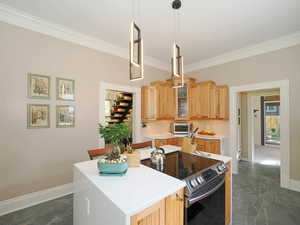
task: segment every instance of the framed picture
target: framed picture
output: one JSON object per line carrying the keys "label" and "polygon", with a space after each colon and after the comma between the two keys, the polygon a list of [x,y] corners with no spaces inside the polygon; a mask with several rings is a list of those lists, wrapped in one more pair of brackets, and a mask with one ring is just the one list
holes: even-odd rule
{"label": "framed picture", "polygon": [[51,84],[49,76],[33,74],[28,74],[28,96],[29,98],[44,99],[50,99],[50,84]]}
{"label": "framed picture", "polygon": [[75,101],[75,81],[70,79],[58,78],[56,78],[56,82],[57,100]]}
{"label": "framed picture", "polygon": [[28,104],[27,107],[27,128],[49,128],[50,126],[50,106],[47,104]]}
{"label": "framed picture", "polygon": [[56,127],[59,128],[66,128],[75,127],[75,106],[67,105],[58,105],[56,108]]}

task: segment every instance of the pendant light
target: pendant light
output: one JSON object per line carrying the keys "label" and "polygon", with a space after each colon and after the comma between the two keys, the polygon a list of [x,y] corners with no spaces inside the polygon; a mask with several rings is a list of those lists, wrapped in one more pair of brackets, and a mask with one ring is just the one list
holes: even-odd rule
{"label": "pendant light", "polygon": [[[130,27],[130,33],[129,54],[129,69],[130,81],[134,81],[143,79],[144,77],[143,46],[143,38],[142,40],[141,30],[135,21],[136,20],[135,15],[136,7],[135,0],[132,0],[132,21]],[[142,0],[138,0],[138,7],[137,11],[140,12],[140,1]]]}
{"label": "pendant light", "polygon": [[[179,10],[181,7],[181,0],[173,0],[172,4],[172,8],[174,12],[174,41],[172,49],[173,52],[171,60],[171,69],[172,73],[173,87],[176,88],[183,87],[184,85],[184,81],[183,62],[183,56],[181,55],[181,51],[177,38],[178,34],[180,31],[180,20]],[[178,79],[175,78],[180,78],[180,82],[178,84]]]}

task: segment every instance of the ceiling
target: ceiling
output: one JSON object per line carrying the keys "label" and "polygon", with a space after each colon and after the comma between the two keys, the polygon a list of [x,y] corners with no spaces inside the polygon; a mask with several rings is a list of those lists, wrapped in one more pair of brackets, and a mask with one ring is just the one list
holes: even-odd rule
{"label": "ceiling", "polygon": [[[180,11],[180,33],[179,38],[186,64],[192,64],[205,60],[239,49],[300,31],[300,0],[294,0],[182,0],[183,5]],[[104,41],[122,48],[128,48],[129,32],[129,27],[132,17],[132,0],[62,0],[58,1],[48,0],[0,0],[0,2],[39,18],[68,28]],[[170,6],[171,0],[138,0],[141,6],[140,17],[136,16],[143,31],[145,55],[150,56],[166,64],[170,62],[171,46],[174,34],[173,29],[174,15]]]}

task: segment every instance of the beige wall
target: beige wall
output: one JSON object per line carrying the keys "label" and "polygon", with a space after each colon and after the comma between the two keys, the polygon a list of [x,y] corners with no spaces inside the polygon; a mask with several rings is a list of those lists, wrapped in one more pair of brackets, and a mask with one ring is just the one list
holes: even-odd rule
{"label": "beige wall", "polygon": [[[124,59],[60,40],[51,37],[0,22],[0,74],[1,78],[0,87],[0,101],[1,105],[0,116],[1,129],[0,134],[0,200],[8,199],[17,196],[72,182],[72,164],[79,161],[88,160],[86,149],[96,148],[98,144],[97,131],[99,100],[99,81],[123,84],[130,84],[128,77],[128,61]],[[51,129],[26,129],[26,108],[28,103],[37,103],[50,104],[51,110]],[[51,75],[51,100],[34,100],[26,98],[27,90],[27,72],[47,75]],[[55,100],[55,76],[76,79],[76,102],[61,102]],[[55,129],[55,108],[56,104],[72,104],[76,106],[76,128]],[[133,84],[140,86],[154,80],[165,80],[167,77],[165,72],[146,66],[145,71],[145,80]]]}
{"label": "beige wall", "polygon": [[299,136],[300,132],[300,104],[299,106],[300,98],[299,92],[300,88],[300,45],[288,48],[257,56],[251,57],[244,59],[192,72],[187,74],[201,80],[213,80],[219,84],[227,84],[231,86],[235,86],[261,82],[287,79],[290,80],[290,135],[291,145],[290,164],[291,178],[293,179],[300,180],[300,140]]}

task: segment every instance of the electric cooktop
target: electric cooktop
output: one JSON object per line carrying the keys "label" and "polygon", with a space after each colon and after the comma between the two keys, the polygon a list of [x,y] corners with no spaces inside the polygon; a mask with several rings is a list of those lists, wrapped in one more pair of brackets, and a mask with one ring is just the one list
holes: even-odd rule
{"label": "electric cooktop", "polygon": [[174,177],[182,180],[198,172],[205,170],[210,167],[219,163],[220,163],[220,161],[208,158],[207,158],[192,154],[183,152],[172,152],[174,153],[170,153],[166,154],[166,159],[164,164],[163,167],[156,167],[158,166],[152,164],[150,159],[143,160],[142,163],[143,164],[152,168],[160,171]]}

